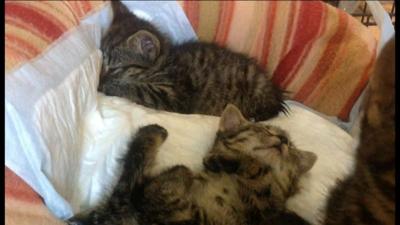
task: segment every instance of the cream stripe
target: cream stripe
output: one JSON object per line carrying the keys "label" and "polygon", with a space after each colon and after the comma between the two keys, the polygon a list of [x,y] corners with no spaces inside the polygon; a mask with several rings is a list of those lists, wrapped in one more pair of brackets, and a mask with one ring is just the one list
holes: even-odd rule
{"label": "cream stripe", "polygon": [[220,5],[218,1],[208,1],[204,2],[200,1],[199,4],[199,14],[198,28],[197,32],[199,36],[199,38],[203,41],[213,41],[216,33],[216,30],[219,17],[219,13]]}
{"label": "cream stripe", "polygon": [[250,54],[253,58],[261,59],[262,55],[263,43],[264,37],[265,39],[266,20],[264,18],[268,15],[266,15],[268,8],[265,4],[267,3],[263,2],[260,2],[257,6],[257,7],[260,11],[259,17],[255,18],[253,22],[257,24],[258,29],[257,29],[255,35],[254,33],[255,39],[255,43],[253,40],[253,45],[251,49]]}
{"label": "cream stripe", "polygon": [[288,22],[290,10],[290,2],[284,2],[278,1],[277,4],[275,21],[273,27],[270,47],[268,58],[268,62],[266,66],[268,71],[274,71],[280,61],[280,54],[285,44],[284,42],[285,40],[286,30]]}
{"label": "cream stripe", "polygon": [[[285,2],[289,2],[294,5],[294,9],[293,10],[294,12],[291,31],[290,36],[289,35],[286,51],[280,56],[283,57],[284,57],[292,47],[293,45],[293,41],[296,29],[295,25],[298,23],[299,10],[300,6],[300,1],[287,1]],[[290,16],[290,14],[287,15]]]}
{"label": "cream stripe", "polygon": [[264,21],[261,19],[264,18],[264,14],[265,2],[257,1],[256,1],[254,5],[252,7],[252,20],[250,24],[248,25],[249,27],[248,36],[249,37],[244,40],[243,39],[244,45],[244,50],[248,55],[252,50],[252,46],[253,48],[254,43],[257,39],[257,32],[260,28],[261,24],[260,25],[260,20]]}
{"label": "cream stripe", "polygon": [[59,220],[58,220],[53,216],[50,213],[43,203],[41,204],[36,204],[24,201],[17,200],[13,199],[6,199],[6,224],[16,224],[20,225],[29,224],[53,224],[51,225],[64,224]]}
{"label": "cream stripe", "polygon": [[[6,23],[5,26],[5,33],[8,35],[15,36],[22,40],[26,42],[34,48],[40,51],[47,47],[49,43],[45,40],[41,38],[41,37],[31,33],[29,30],[17,27]],[[9,44],[11,43],[7,43],[5,44]]]}
{"label": "cream stripe", "polygon": [[233,15],[231,24],[226,43],[232,50],[240,52],[246,52],[245,46],[245,42],[244,40],[248,39],[252,35],[249,35],[251,29],[250,28],[249,24],[252,24],[253,14],[255,2],[237,1],[235,3]]}

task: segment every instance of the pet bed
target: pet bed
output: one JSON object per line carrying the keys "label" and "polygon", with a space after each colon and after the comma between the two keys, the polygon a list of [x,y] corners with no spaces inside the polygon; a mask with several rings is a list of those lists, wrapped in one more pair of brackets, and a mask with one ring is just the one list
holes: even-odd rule
{"label": "pet bed", "polygon": [[[127,139],[139,126],[151,123],[159,123],[168,129],[170,136],[158,155],[156,171],[177,163],[183,163],[194,169],[199,169],[202,156],[210,145],[217,126],[218,117],[194,115],[183,115],[151,110],[119,98],[104,96],[96,92],[101,61],[99,46],[101,36],[111,21],[112,15],[109,3],[101,1],[63,2],[38,2],[6,1],[6,62],[6,153],[5,177],[6,199],[6,224],[63,224],[58,218],[67,218],[74,213],[96,203],[105,193],[108,186],[112,183],[118,168],[115,159],[123,153]],[[377,43],[367,29],[347,14],[321,2],[191,2],[124,2],[127,6],[139,16],[152,22],[169,34],[177,42],[198,37],[202,40],[213,41],[255,57],[261,65],[273,72],[273,81],[291,92],[290,114],[267,122],[286,128],[298,146],[317,153],[320,159],[309,175],[302,180],[303,192],[289,201],[288,206],[315,225],[322,217],[326,194],[336,181],[351,172],[353,151],[356,140],[338,125],[353,124],[356,117],[350,114],[356,102],[365,86],[375,60]]]}

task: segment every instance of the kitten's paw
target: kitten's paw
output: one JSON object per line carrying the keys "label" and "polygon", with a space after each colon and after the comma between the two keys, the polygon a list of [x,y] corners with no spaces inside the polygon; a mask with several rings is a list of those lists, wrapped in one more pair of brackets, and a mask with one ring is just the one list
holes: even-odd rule
{"label": "kitten's paw", "polygon": [[162,145],[168,136],[168,133],[166,129],[156,124],[151,124],[153,125],[148,125],[140,128],[137,133],[136,138],[136,139],[148,152],[151,149],[155,151]]}
{"label": "kitten's paw", "polygon": [[137,136],[142,136],[159,137],[163,140],[164,140],[167,138],[168,134],[167,130],[164,128],[156,124],[151,124],[153,125],[148,125],[140,128],[137,134]]}
{"label": "kitten's paw", "polygon": [[223,171],[228,173],[232,173],[236,172],[240,165],[239,161],[235,159],[222,154],[210,154],[205,157],[203,161],[203,166],[204,164],[205,168],[213,172],[218,172]]}

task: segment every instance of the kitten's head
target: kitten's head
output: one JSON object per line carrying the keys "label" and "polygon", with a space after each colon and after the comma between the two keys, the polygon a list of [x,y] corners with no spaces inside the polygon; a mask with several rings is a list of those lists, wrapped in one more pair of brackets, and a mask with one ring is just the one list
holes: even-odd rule
{"label": "kitten's head", "polygon": [[128,10],[128,8],[119,1],[111,1],[114,16],[111,24],[107,32],[101,42],[101,49],[103,53],[103,61],[102,76],[112,75],[116,71],[121,68],[128,67],[130,68],[130,75],[138,74],[156,64],[161,55],[165,54],[169,47],[169,40],[164,36],[150,23],[144,20],[140,19]]}
{"label": "kitten's head", "polygon": [[216,171],[221,170],[232,173],[242,172],[250,177],[256,178],[263,173],[275,174],[273,176],[282,178],[287,185],[291,185],[297,182],[299,176],[305,173],[311,169],[316,161],[317,157],[314,153],[297,149],[293,144],[288,136],[288,134],[278,127],[267,125],[260,122],[251,122],[245,119],[237,108],[232,105],[228,105],[222,114],[218,132],[213,149],[206,158],[204,162],[206,168]]}

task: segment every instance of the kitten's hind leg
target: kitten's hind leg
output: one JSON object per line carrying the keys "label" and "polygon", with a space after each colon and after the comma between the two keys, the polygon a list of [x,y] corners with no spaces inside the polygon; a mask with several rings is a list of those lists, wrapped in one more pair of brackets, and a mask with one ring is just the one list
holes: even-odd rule
{"label": "kitten's hind leg", "polygon": [[[153,161],[158,148],[164,141],[167,137],[168,133],[165,129],[157,125],[150,125],[141,128],[132,139],[128,147],[128,151],[123,159],[122,173],[111,195],[104,203],[89,211],[80,213],[69,220],[68,223],[72,225],[90,225],[94,224],[109,225],[114,225],[123,224],[125,220],[135,221],[132,215],[132,200],[136,191],[136,187],[143,181],[143,172],[147,166],[150,166]],[[128,224],[136,224],[132,222]]]}
{"label": "kitten's hind leg", "polygon": [[197,210],[195,206],[194,206],[190,197],[190,189],[193,183],[194,177],[191,171],[186,166],[175,166],[170,168],[151,180],[145,186],[142,200],[136,204],[140,205],[141,217],[148,221],[141,221],[145,224],[158,223],[163,222],[163,224],[191,224],[194,222]]}

